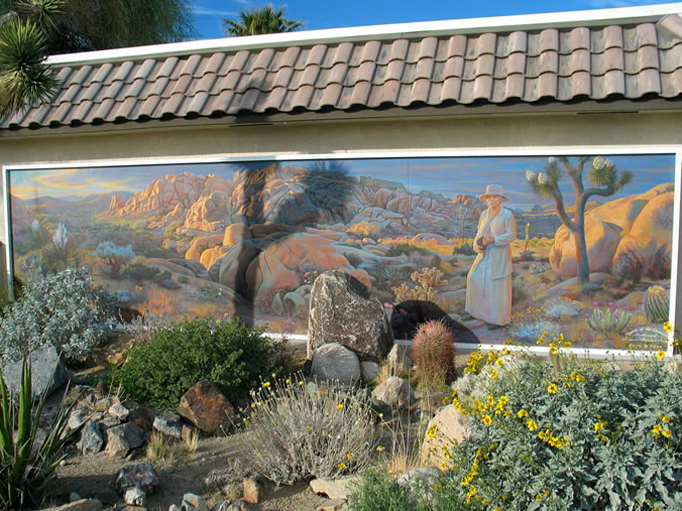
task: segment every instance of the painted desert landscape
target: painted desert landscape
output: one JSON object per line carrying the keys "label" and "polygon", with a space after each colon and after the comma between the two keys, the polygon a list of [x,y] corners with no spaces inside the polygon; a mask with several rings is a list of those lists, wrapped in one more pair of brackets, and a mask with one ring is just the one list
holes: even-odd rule
{"label": "painted desert landscape", "polygon": [[[306,333],[309,296],[314,280],[324,271],[341,268],[361,280],[384,305],[398,338],[408,336],[423,318],[446,316],[461,342],[501,344],[507,342],[530,344],[556,342],[558,333],[578,347],[657,350],[667,342],[661,324],[668,319],[674,219],[674,155],[604,155],[584,157],[472,157],[189,164],[9,171],[14,275],[29,279],[32,271],[50,271],[85,264],[96,281],[116,293],[122,309],[174,318],[236,314],[273,332]],[[473,243],[480,215],[488,206],[478,198],[491,182],[503,186],[516,223],[517,239],[512,243],[513,269],[512,322],[504,328],[490,331],[482,321],[463,321],[467,274],[475,258]],[[588,265],[580,265],[586,253]]]}

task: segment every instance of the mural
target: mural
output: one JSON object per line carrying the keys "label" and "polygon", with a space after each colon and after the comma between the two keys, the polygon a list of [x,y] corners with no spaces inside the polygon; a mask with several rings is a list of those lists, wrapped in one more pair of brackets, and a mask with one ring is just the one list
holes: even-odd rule
{"label": "mural", "polygon": [[675,154],[548,157],[477,157],[356,159],[325,161],[231,162],[8,171],[14,274],[29,279],[29,268],[53,271],[72,265],[86,265],[97,282],[116,293],[123,308],[172,318],[236,314],[273,332],[306,333],[309,294],[316,278],[325,270],[341,268],[361,280],[385,306],[398,337],[409,336],[420,320],[443,316],[457,332],[458,342],[546,344],[560,332],[574,345],[598,348],[659,349],[666,340],[661,324],[668,319],[673,237]]}

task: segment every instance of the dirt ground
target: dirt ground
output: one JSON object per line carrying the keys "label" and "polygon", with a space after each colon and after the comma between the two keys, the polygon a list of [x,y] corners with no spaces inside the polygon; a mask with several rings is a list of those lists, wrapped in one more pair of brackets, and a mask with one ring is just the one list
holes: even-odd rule
{"label": "dirt ground", "polygon": [[[229,460],[236,456],[235,440],[233,436],[203,438],[196,451],[186,455],[173,465],[167,466],[155,464],[160,483],[158,490],[147,498],[147,508],[151,511],[167,511],[171,504],[181,505],[183,494],[190,492],[205,496],[210,505],[222,497],[217,494],[206,494],[205,477],[214,470],[225,468]],[[95,498],[101,500],[105,511],[118,510],[125,507],[122,497],[118,495],[114,489],[114,483],[117,471],[127,463],[139,463],[148,461],[142,452],[134,453],[130,459],[114,458],[105,453],[82,455],[74,448],[63,465],[58,468],[58,496],[60,501],[67,499],[70,492],[75,492],[84,498]],[[249,507],[255,511],[314,511],[328,500],[326,497],[314,494],[307,483],[302,483],[295,486],[276,488],[272,485],[266,485],[265,495],[261,503]]]}

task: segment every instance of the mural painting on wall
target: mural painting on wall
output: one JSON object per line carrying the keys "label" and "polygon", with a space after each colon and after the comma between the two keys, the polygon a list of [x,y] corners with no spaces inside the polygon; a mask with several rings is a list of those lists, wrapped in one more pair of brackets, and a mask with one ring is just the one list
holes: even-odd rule
{"label": "mural painting on wall", "polygon": [[312,282],[323,272],[340,267],[360,280],[384,303],[398,337],[408,335],[424,316],[443,314],[458,332],[458,342],[536,344],[541,337],[558,332],[577,346],[625,349],[659,349],[667,340],[661,324],[668,319],[673,237],[675,155],[669,154],[636,155],[347,159],[326,161],[228,162],[9,171],[14,275],[29,279],[29,268],[49,271],[85,264],[96,281],[117,294],[121,305],[136,311],[174,318],[237,314],[274,332],[305,333]]}

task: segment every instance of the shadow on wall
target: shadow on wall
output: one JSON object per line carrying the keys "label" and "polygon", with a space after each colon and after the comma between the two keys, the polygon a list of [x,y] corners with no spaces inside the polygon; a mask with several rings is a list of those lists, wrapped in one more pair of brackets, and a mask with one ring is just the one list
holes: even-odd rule
{"label": "shadow on wall", "polygon": [[269,313],[286,318],[305,312],[306,317],[310,289],[315,276],[324,271],[350,265],[343,257],[325,250],[325,233],[320,233],[320,226],[348,223],[356,212],[349,206],[354,181],[342,163],[337,161],[315,161],[308,164],[304,173],[300,169],[289,171],[278,164],[273,164],[263,168],[246,168],[240,180],[241,191],[238,208],[242,215],[241,224],[230,226],[239,238],[234,248],[237,252],[229,259],[236,262],[231,272],[232,287],[244,301],[234,309],[249,327]]}
{"label": "shadow on wall", "polygon": [[412,339],[419,325],[433,320],[437,321],[441,320],[445,322],[449,329],[452,333],[457,343],[467,343],[478,344],[480,341],[474,332],[459,322],[454,320],[434,302],[422,300],[410,300],[399,303],[395,306],[391,315],[391,325],[396,339]]}

